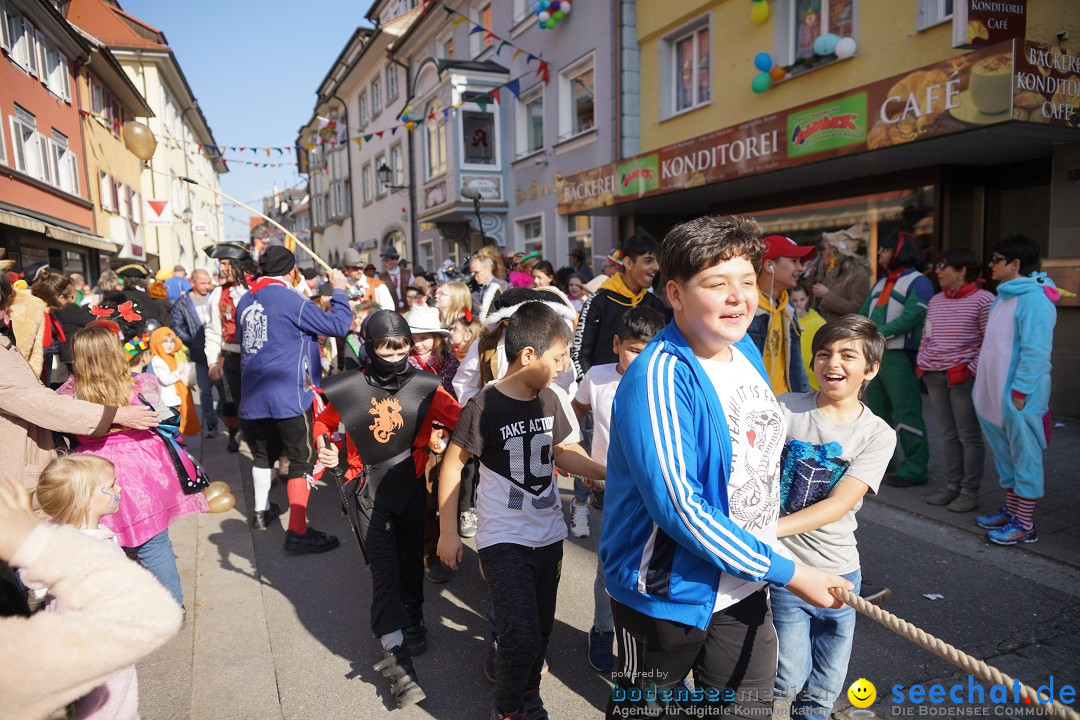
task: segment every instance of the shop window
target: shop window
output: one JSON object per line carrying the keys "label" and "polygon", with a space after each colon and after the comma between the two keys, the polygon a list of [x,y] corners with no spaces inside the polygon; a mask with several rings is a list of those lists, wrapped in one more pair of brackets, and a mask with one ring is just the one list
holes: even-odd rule
{"label": "shop window", "polygon": [[376,117],[381,113],[382,109],[381,87],[379,78],[375,78],[371,83],[370,89],[372,118]]}
{"label": "shop window", "polygon": [[535,90],[525,95],[516,105],[517,122],[516,127],[516,137],[517,156],[522,157],[540,150],[544,147],[544,109],[543,84]]}
{"label": "shop window", "polygon": [[595,85],[594,62],[592,55],[559,74],[560,110],[559,136],[560,140],[570,138],[595,128],[595,109],[594,105]]}
{"label": "shop window", "polygon": [[593,236],[591,224],[591,216],[578,214],[567,216],[568,237],[567,252],[577,249],[582,250],[585,258],[592,258]]}
{"label": "shop window", "polygon": [[542,216],[516,221],[520,249],[526,253],[534,251],[538,251],[544,254],[543,242],[543,227]]}
{"label": "shop window", "polygon": [[369,163],[363,166],[361,171],[362,189],[362,198],[364,203],[367,204],[371,202],[372,198],[371,175],[371,164]]}
{"label": "shop window", "polygon": [[711,35],[708,16],[706,15],[667,37],[661,47],[661,61],[670,83],[671,93],[669,97],[661,98],[663,116],[668,116],[707,104],[711,99]]}
{"label": "shop window", "polygon": [[954,0],[917,0],[916,30],[920,31],[943,23],[952,19],[954,7]]}
{"label": "shop window", "polygon": [[823,34],[831,33],[841,37],[857,37],[857,0],[782,0],[773,4],[775,17],[774,22],[774,45],[777,64],[791,67],[790,74],[796,75],[836,59],[831,57],[815,60],[814,41]]}
{"label": "shop window", "polygon": [[496,115],[489,105],[487,111],[482,113],[479,109],[473,110],[461,110],[460,115],[460,120],[462,131],[463,165],[486,167],[498,165],[497,142],[498,144]]}
{"label": "shop window", "polygon": [[381,167],[386,164],[386,158],[385,154],[380,154],[375,157],[374,166],[376,170],[374,182],[375,182],[375,193],[376,197],[383,197],[387,191],[381,177],[377,171]]}
{"label": "shop window", "polygon": [[[446,121],[441,106],[437,101],[428,105],[425,124],[425,179],[429,180],[445,173],[446,169]],[[433,120],[430,115],[436,116]]]}

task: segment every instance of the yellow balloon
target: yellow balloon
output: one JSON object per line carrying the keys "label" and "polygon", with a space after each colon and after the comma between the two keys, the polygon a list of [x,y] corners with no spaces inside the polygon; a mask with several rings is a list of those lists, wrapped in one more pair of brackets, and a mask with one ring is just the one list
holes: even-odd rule
{"label": "yellow balloon", "polygon": [[203,492],[204,496],[208,501],[220,495],[231,493],[231,489],[228,484],[222,481],[216,481],[211,483]]}
{"label": "yellow balloon", "polygon": [[123,125],[121,132],[125,147],[144,163],[154,156],[157,143],[156,138],[148,126],[138,121],[129,121]]}
{"label": "yellow balloon", "polygon": [[209,509],[210,513],[220,513],[228,511],[234,507],[236,499],[232,493],[226,493],[214,497],[208,501]]}
{"label": "yellow balloon", "polygon": [[770,14],[770,9],[768,0],[762,0],[759,2],[754,2],[752,6],[750,16],[752,21],[759,24],[766,22]]}

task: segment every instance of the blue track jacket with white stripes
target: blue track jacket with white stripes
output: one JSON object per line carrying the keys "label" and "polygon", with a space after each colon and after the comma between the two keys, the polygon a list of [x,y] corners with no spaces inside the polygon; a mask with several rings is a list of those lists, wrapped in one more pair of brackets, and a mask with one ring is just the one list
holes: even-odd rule
{"label": "blue track jacket with white stripes", "polygon": [[[786,585],[794,575],[794,564],[728,518],[728,482],[732,450],[726,418],[713,385],[677,326],[671,321],[630,365],[618,388],[613,405],[608,456],[604,527],[599,549],[609,594],[616,600],[648,616],[706,629],[711,618],[721,573],[730,573],[742,579]],[[761,355],[748,335],[735,344],[767,381]]]}

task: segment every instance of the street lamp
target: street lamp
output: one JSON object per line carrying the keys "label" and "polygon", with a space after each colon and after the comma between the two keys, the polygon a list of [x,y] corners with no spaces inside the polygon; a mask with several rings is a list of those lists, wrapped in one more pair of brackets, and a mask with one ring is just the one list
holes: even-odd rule
{"label": "street lamp", "polygon": [[487,239],[484,233],[480,211],[480,204],[481,194],[479,190],[469,185],[462,185],[461,192],[462,197],[472,200],[476,217],[477,225],[478,230],[481,236],[482,245],[487,245]]}
{"label": "street lamp", "polygon": [[377,174],[383,187],[392,190],[407,189],[411,186],[408,185],[394,185],[390,184],[392,179],[393,171],[384,161],[377,170]]}

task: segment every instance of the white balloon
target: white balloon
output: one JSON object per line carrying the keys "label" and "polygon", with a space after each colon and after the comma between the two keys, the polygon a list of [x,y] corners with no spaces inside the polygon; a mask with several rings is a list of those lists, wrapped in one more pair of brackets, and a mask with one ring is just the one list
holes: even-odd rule
{"label": "white balloon", "polygon": [[546,11],[542,11],[538,14],[538,18],[540,22],[545,22],[551,18],[550,12]]}
{"label": "white balloon", "polygon": [[571,3],[564,0],[560,3],[559,9],[566,15],[571,14]]}
{"label": "white balloon", "polygon": [[837,57],[841,59],[845,59],[853,56],[857,49],[856,41],[851,37],[844,37],[838,42],[836,44],[834,51]]}

